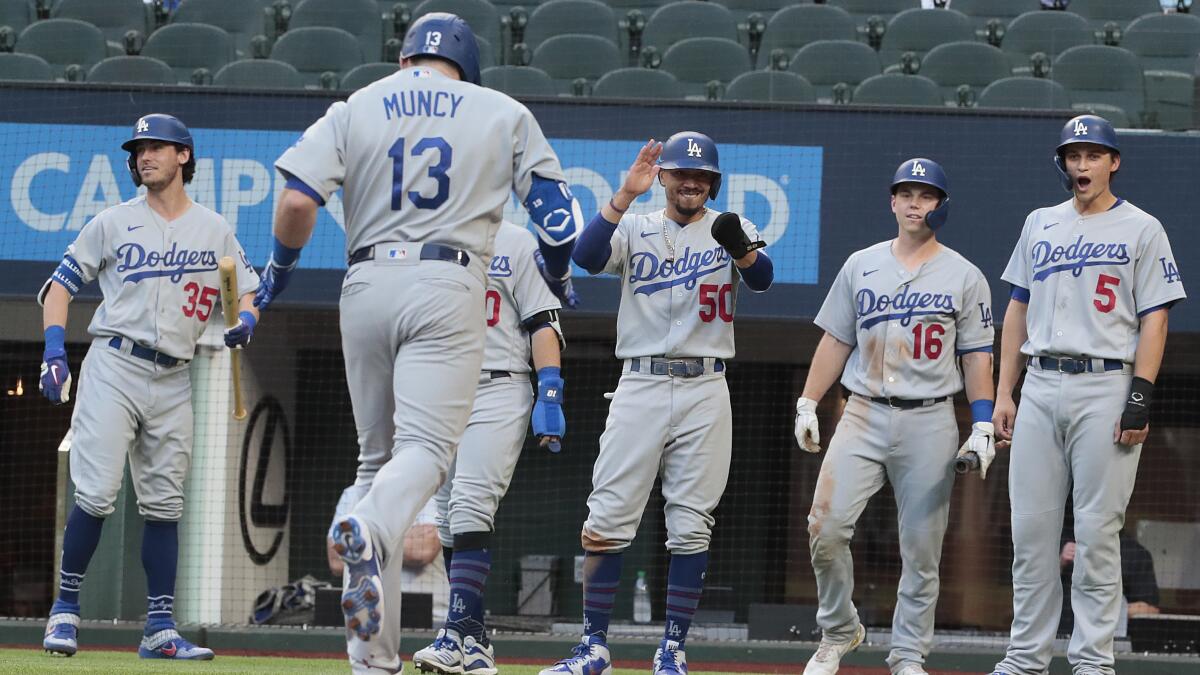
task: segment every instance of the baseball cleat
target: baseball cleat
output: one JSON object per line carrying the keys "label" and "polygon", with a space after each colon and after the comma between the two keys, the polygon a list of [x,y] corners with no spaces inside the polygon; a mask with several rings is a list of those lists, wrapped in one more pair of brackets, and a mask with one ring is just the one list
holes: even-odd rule
{"label": "baseball cleat", "polygon": [[43,646],[46,653],[55,656],[71,657],[77,652],[77,635],[80,618],[77,614],[65,613],[59,613],[49,617],[45,631]]}
{"label": "baseball cleat", "polygon": [[929,675],[925,669],[920,665],[911,663],[904,666],[899,670],[894,672],[893,675]]}
{"label": "baseball cleat", "polygon": [[364,641],[369,641],[371,636],[380,631],[384,610],[379,561],[366,524],[354,516],[348,516],[338,520],[332,525],[329,535],[335,551],[343,561],[349,573],[349,579],[343,592],[341,605],[345,619],[345,626]]}
{"label": "baseball cleat", "polygon": [[687,675],[688,671],[685,652],[680,648],[677,641],[663,639],[655,654],[652,665],[654,675]]}
{"label": "baseball cleat", "polygon": [[445,675],[464,673],[464,651],[461,639],[457,632],[443,628],[439,630],[436,638],[432,644],[427,647],[416,652],[413,656],[414,665],[419,671],[429,673],[439,673]]}
{"label": "baseball cleat", "polygon": [[184,638],[174,629],[165,629],[148,636],[144,636],[139,647],[138,654],[141,659],[212,660],[215,653],[210,649],[194,645]]}
{"label": "baseball cleat", "polygon": [[463,672],[472,675],[497,675],[498,671],[495,665],[494,651],[491,643],[485,644],[478,641],[472,636],[468,636],[464,639],[462,648],[463,658]]}
{"label": "baseball cleat", "polygon": [[580,644],[574,647],[571,657],[561,660],[551,667],[540,671],[539,675],[612,675],[612,664],[609,650],[603,639],[597,635],[584,635]]}
{"label": "baseball cleat", "polygon": [[851,641],[844,643],[835,643],[822,639],[817,650],[806,666],[803,675],[833,675],[838,672],[841,659],[847,654],[853,651],[865,640],[866,632],[861,623],[857,626],[854,636]]}

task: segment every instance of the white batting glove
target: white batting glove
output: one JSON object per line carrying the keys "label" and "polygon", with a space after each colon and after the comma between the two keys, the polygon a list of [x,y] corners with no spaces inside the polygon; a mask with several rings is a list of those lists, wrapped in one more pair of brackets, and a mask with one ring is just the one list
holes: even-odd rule
{"label": "white batting glove", "polygon": [[994,430],[993,424],[989,422],[977,422],[973,424],[971,434],[960,448],[957,457],[963,457],[972,452],[978,457],[981,479],[985,479],[989,467],[995,457]]}
{"label": "white batting glove", "polygon": [[806,452],[817,453],[821,452],[818,421],[816,413],[817,402],[813,400],[801,397],[796,402],[795,437],[800,448]]}

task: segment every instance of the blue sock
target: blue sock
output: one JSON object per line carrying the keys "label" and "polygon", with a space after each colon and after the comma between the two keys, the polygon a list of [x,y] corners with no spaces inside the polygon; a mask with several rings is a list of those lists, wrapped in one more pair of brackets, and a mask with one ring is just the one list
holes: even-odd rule
{"label": "blue sock", "polygon": [[51,614],[64,613],[79,614],[79,592],[89,563],[98,545],[105,519],[89,514],[75,504],[68,517],[64,534],[60,573],[59,596],[51,609]]}
{"label": "blue sock", "polygon": [[672,554],[669,567],[666,606],[666,624],[664,638],[678,642],[682,649],[701,597],[708,558],[708,551],[692,554]]}
{"label": "blue sock", "polygon": [[491,566],[491,556],[488,548],[490,533],[469,533],[455,536],[455,544],[448,573],[450,589],[450,603],[445,627],[457,631],[463,637],[470,635],[481,642],[485,639],[483,608],[483,596]]}
{"label": "blue sock", "polygon": [[143,565],[147,581],[147,622],[145,626],[145,635],[149,636],[158,631],[174,627],[173,609],[178,553],[178,521],[158,521],[146,520],[144,526],[141,551]]}
{"label": "blue sock", "polygon": [[584,634],[591,636],[596,636],[606,642],[608,631],[621,572],[623,553],[598,553],[586,552],[584,562]]}

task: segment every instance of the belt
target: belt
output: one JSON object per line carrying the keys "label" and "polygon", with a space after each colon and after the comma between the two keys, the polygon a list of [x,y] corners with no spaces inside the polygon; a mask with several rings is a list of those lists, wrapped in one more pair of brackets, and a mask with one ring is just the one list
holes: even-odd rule
{"label": "belt", "polygon": [[670,358],[658,356],[628,359],[629,367],[629,372],[688,378],[697,377],[706,373],[706,362],[711,362],[711,372],[716,373],[723,372],[725,368],[723,360],[719,358],[708,359],[700,357],[678,358]]}
{"label": "belt", "polygon": [[[129,353],[134,356],[157,364],[168,368],[187,363],[188,361],[169,356],[163,353],[137,344],[137,343],[130,341],[130,348]],[[123,338],[119,337],[113,337],[108,341],[108,345],[114,349],[121,350],[123,342]]]}
{"label": "belt", "polygon": [[1028,358],[1028,365],[1044,370],[1072,374],[1080,374],[1090,372],[1105,372],[1123,370],[1127,367],[1123,361],[1112,359],[1099,359],[1043,356],[1032,356]]}
{"label": "belt", "polygon": [[[419,260],[435,260],[455,263],[465,267],[469,264],[470,259],[468,253],[462,250],[441,244],[431,243],[408,244],[412,246],[420,246]],[[348,258],[348,267],[375,258],[375,246],[366,246],[353,251]]]}
{"label": "belt", "polygon": [[490,372],[490,377],[492,380],[511,377],[511,373],[508,371],[495,370]]}
{"label": "belt", "polygon": [[870,401],[890,406],[890,407],[900,409],[913,409],[923,407],[931,406],[942,402],[948,400],[949,396],[941,396],[941,397],[926,399],[908,399],[893,397],[868,397]]}

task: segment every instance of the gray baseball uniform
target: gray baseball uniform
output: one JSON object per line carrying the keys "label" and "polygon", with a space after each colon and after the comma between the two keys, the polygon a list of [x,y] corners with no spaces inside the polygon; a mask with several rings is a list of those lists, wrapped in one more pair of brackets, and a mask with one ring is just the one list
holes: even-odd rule
{"label": "gray baseball uniform", "polygon": [[1048,670],[1062,603],[1058,556],[1066,497],[1072,494],[1077,552],[1073,573],[1071,601],[1076,621],[1067,656],[1077,672],[1113,673],[1112,641],[1119,616],[1121,585],[1119,534],[1135,478],[1141,447],[1113,443],[1113,432],[1129,392],[1142,315],[1187,297],[1167,237],[1158,220],[1124,200],[1105,213],[1080,217],[1070,200],[1030,213],[1002,278],[1014,286],[1014,298],[1026,300],[1028,339],[1021,349],[1023,355],[1092,359],[1091,372],[1072,374],[1043,370],[1031,363],[1026,375],[1012,441],[1009,488],[1012,507],[1014,614],[1010,647],[998,669],[1016,675]]}
{"label": "gray baseball uniform", "polygon": [[[411,67],[364,87],[344,102],[335,102],[275,164],[280,170],[304,182],[323,201],[340,186],[345,210],[348,253],[363,252],[364,261],[350,266],[343,283],[340,316],[346,370],[360,446],[360,466],[385,462],[353,514],[367,524],[385,560],[398,556],[403,536],[424,504],[445,479],[472,408],[483,356],[486,270],[504,206],[513,190],[524,200],[536,175],[553,180],[563,180],[560,164],[528,108],[499,92],[448,78],[429,68]],[[375,667],[399,667],[399,620],[385,618],[383,630],[368,642],[350,639],[352,656]],[[384,566],[383,576],[399,575],[399,566]],[[388,616],[399,618],[399,603],[388,605]]]}
{"label": "gray baseball uniform", "polygon": [[[621,551],[633,540],[656,476],[661,478],[668,535],[667,548],[679,554],[707,551],[714,521],[712,514],[727,484],[732,438],[730,401],[722,360],[734,356],[734,312],[740,276],[728,253],[709,233],[718,213],[712,212],[682,228],[661,210],[645,215],[628,214],[622,217],[610,241],[612,253],[603,271],[621,276],[622,294],[618,313],[616,356],[624,360],[622,375],[611,402],[593,473],[593,490],[588,499],[589,515],[583,527],[584,548],[593,551]],[[752,242],[759,239],[754,225],[743,219],[743,227]],[[676,366],[664,365],[662,359],[676,359]],[[684,366],[681,357],[701,362]]]}
{"label": "gray baseball uniform", "polygon": [[70,466],[78,505],[91,514],[103,517],[112,513],[124,472],[124,455],[128,453],[140,514],[155,520],[178,520],[182,513],[183,483],[191,458],[192,420],[190,377],[187,361],[193,357],[197,341],[220,306],[218,260],[227,255],[241,262],[238,277],[238,295],[255,291],[259,280],[224,217],[196,202],[179,218],[168,222],[151,209],[142,196],[103,211],[85,226],[65,253],[74,261],[83,285],[98,279],[104,299],[93,316],[88,330],[95,338],[83,363],[76,406],[72,420],[73,439]]}
{"label": "gray baseball uniform", "polygon": [[[958,446],[958,430],[951,397],[964,387],[955,355],[993,347],[993,335],[990,288],[979,269],[946,246],[917,270],[910,271],[893,256],[890,240],[853,253],[842,267],[814,322],[840,342],[853,346],[841,381],[852,393],[823,460],[809,518],[810,553],[818,585],[819,607],[817,619],[827,638],[835,642],[850,642],[860,621],[852,601],[853,563],[849,545],[856,522],[871,497],[890,479],[897,499],[902,570],[892,628],[892,649],[887,662],[894,670],[907,663],[922,664],[932,645],[935,607],[939,589],[938,568],[953,482],[953,462]],[[907,409],[871,400],[875,396],[926,402]]]}

